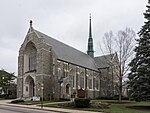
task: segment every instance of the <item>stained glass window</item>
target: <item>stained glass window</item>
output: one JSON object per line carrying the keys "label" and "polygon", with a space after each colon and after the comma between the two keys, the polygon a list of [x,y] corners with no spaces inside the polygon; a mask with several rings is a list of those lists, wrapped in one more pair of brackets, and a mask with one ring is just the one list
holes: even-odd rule
{"label": "stained glass window", "polygon": [[29,56],[29,70],[32,71],[30,70],[35,70],[36,68],[37,55],[36,54],[36,48],[33,46],[32,45],[31,50]]}

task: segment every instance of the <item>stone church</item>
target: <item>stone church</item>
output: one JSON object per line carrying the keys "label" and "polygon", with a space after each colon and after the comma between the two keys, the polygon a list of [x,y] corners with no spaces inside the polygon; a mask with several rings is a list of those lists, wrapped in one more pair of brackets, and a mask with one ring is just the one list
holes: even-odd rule
{"label": "stone church", "polygon": [[46,99],[72,98],[73,94],[76,98],[78,95],[78,90],[81,89],[85,91],[85,98],[96,98],[106,96],[112,96],[117,93],[115,88],[117,81],[115,67],[111,65],[110,61],[117,61],[117,54],[111,54],[102,56],[94,57],[93,40],[92,36],[91,21],[91,16],[89,22],[89,32],[88,45],[87,54],[84,53],[59,41],[40,32],[33,28],[31,20],[30,23],[30,27],[28,31],[24,41],[20,48],[19,52],[18,61],[18,67],[17,90],[17,96],[21,98],[27,98],[37,96],[41,96],[41,92],[43,91],[44,97]]}

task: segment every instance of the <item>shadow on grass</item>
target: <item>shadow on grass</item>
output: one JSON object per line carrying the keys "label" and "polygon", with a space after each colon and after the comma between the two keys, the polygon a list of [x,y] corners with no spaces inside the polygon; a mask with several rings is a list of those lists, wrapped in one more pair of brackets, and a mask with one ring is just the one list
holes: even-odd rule
{"label": "shadow on grass", "polygon": [[150,106],[127,106],[126,108],[134,109],[139,110],[150,111]]}
{"label": "shadow on grass", "polygon": [[116,101],[107,101],[107,103],[114,104],[134,104],[136,102],[134,102],[130,101],[132,102],[128,101],[124,101],[120,102]]}

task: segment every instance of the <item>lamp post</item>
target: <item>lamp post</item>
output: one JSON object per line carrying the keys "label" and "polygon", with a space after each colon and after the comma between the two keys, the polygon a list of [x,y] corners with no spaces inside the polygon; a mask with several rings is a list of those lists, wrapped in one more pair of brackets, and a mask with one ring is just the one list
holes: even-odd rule
{"label": "lamp post", "polygon": [[45,84],[41,83],[41,108],[43,108],[43,98],[44,94],[42,93],[44,93],[43,89],[44,91],[44,85]]}

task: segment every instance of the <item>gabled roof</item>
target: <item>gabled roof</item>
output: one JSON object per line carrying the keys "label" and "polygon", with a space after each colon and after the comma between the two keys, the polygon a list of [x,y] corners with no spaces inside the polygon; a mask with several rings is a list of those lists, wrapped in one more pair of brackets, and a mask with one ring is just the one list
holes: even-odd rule
{"label": "gabled roof", "polygon": [[98,68],[105,68],[110,67],[110,63],[115,54],[109,54],[107,55],[99,56],[94,58],[95,61]]}
{"label": "gabled roof", "polygon": [[4,70],[0,70],[0,76],[3,77],[12,77],[16,78],[16,76],[12,75],[14,74],[9,73]]}
{"label": "gabled roof", "polygon": [[57,40],[42,33],[36,30],[34,30],[40,38],[43,38],[46,42],[47,43],[51,45],[52,47],[52,49],[60,61],[61,60],[62,60],[76,65],[84,67],[90,69],[97,71],[98,71],[98,67],[97,69],[94,59],[92,58],[88,55],[78,50],[63,43]]}

